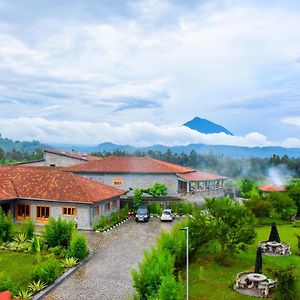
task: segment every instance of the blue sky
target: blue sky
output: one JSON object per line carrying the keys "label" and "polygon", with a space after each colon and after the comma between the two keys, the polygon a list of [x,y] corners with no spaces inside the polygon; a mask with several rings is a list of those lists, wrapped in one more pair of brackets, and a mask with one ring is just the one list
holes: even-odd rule
{"label": "blue sky", "polygon": [[[3,136],[24,140],[38,139],[44,142],[61,143],[95,144],[106,141],[144,145],[159,143],[173,145],[194,142],[251,146],[278,145],[300,148],[300,1],[241,1],[225,0],[211,1],[147,0],[143,1],[107,0],[22,0],[0,1],[0,131]],[[223,135],[201,135],[179,126],[195,116],[206,118],[224,126],[234,133],[235,137]]]}

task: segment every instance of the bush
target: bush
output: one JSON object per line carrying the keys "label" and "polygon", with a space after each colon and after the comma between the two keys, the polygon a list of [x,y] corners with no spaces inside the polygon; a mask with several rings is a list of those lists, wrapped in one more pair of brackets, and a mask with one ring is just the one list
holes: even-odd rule
{"label": "bush", "polygon": [[7,242],[11,240],[13,236],[14,232],[14,225],[11,213],[10,213],[6,215],[3,211],[1,207],[0,208],[0,243],[3,242]]}
{"label": "bush", "polygon": [[27,238],[28,239],[32,239],[34,235],[35,225],[34,221],[32,219],[28,219],[27,221],[23,223],[22,228],[22,230],[25,234]]}
{"label": "bush", "polygon": [[55,281],[58,276],[60,275],[61,269],[60,263],[56,260],[52,259],[39,265],[34,271],[32,275],[32,279],[35,281],[39,281],[43,282],[47,284],[50,284]]}
{"label": "bush", "polygon": [[294,300],[298,299],[296,295],[300,296],[297,294],[296,285],[296,278],[294,274],[295,267],[291,265],[285,268],[280,268],[276,270],[273,271],[274,276],[277,280],[277,289],[274,298],[280,300]]}
{"label": "bush", "polygon": [[1,272],[0,275],[0,292],[6,291],[8,290],[12,292],[16,291],[15,290],[14,285],[12,281],[8,275],[3,272]]}
{"label": "bush", "polygon": [[74,233],[72,236],[71,242],[70,244],[69,255],[70,257],[74,257],[75,259],[80,260],[84,259],[88,254],[88,248],[87,241],[85,237],[85,236]]}
{"label": "bush", "polygon": [[255,197],[244,201],[244,205],[258,218],[265,217],[269,217],[272,209],[272,205],[270,201],[267,199],[265,198]]}
{"label": "bush", "polygon": [[60,217],[56,220],[50,217],[49,223],[45,225],[44,237],[49,247],[54,247],[58,246],[69,247],[72,234],[75,228],[74,222],[65,220],[62,220]]}
{"label": "bush", "polygon": [[167,276],[173,276],[174,263],[174,259],[169,251],[163,251],[160,249],[151,248],[150,252],[145,252],[144,259],[143,261],[139,263],[139,271],[132,270],[133,281],[133,285],[135,289],[136,299],[157,299],[159,289],[162,283],[162,279]]}
{"label": "bush", "polygon": [[112,212],[110,216],[110,225],[112,225],[112,226],[116,224],[117,222],[117,218],[116,213]]}
{"label": "bush", "polygon": [[180,300],[184,298],[183,287],[181,283],[182,282],[177,282],[174,277],[174,276],[169,275],[167,276],[162,278],[162,281],[158,291],[158,299],[161,300],[167,300],[165,299],[172,300]]}
{"label": "bush", "polygon": [[107,221],[106,216],[105,215],[101,215],[99,223],[99,226],[102,230],[103,229],[106,227]]}

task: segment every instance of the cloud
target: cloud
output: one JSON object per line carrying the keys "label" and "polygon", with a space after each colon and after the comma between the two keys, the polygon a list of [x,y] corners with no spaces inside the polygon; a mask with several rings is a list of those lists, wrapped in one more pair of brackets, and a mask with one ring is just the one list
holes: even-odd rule
{"label": "cloud", "polygon": [[283,119],[282,121],[283,123],[295,126],[300,127],[300,116],[295,116],[297,117],[288,117]]}
{"label": "cloud", "polygon": [[[37,140],[46,143],[57,143],[94,145],[103,142],[111,142],[119,144],[129,144],[137,146],[148,146],[156,144],[160,144],[169,146],[180,145],[186,145],[192,143],[200,143],[212,145],[233,145],[253,147],[258,146],[265,146],[284,145],[287,147],[298,145],[300,148],[300,140],[294,139],[286,140],[279,143],[275,143],[270,141],[263,135],[257,132],[250,133],[244,136],[231,136],[223,133],[215,134],[203,134],[184,126],[158,126],[148,122],[135,122],[123,124],[122,126],[113,126],[104,122],[95,123],[78,121],[77,122],[67,121],[55,121],[42,118],[19,118],[15,119],[0,119],[0,131],[3,135],[14,139]],[[22,135],[18,129],[18,128],[22,128]]]}
{"label": "cloud", "polygon": [[[247,132],[257,131],[270,138],[281,140],[293,131],[284,122],[278,131],[277,126],[279,121],[299,109],[299,74],[300,32],[294,29],[300,27],[300,11],[298,5],[278,1],[272,4],[259,1],[159,1],[155,0],[139,1],[86,1],[80,0],[56,2],[47,0],[41,4],[35,0],[25,4],[21,1],[14,5],[8,1],[2,1],[0,7],[0,99],[5,107],[0,110],[0,120],[9,117],[16,119],[34,119],[38,117],[54,122],[72,121],[76,124],[81,121],[85,124],[94,124],[101,120],[114,126],[144,121],[161,125],[168,124],[180,124],[198,115],[218,122],[244,137]],[[22,130],[19,126],[19,136],[22,137]],[[297,136],[295,130],[291,136]]]}

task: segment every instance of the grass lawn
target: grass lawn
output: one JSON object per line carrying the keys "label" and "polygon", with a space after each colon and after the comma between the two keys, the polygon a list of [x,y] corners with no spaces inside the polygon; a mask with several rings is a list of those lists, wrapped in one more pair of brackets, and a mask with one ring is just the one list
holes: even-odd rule
{"label": "grass lawn", "polygon": [[[3,272],[9,276],[14,283],[17,289],[26,289],[28,285],[31,281],[31,275],[34,270],[38,265],[37,259],[34,255],[26,253],[15,252],[3,250],[0,250],[0,272]],[[42,263],[48,259],[47,256],[42,256],[41,261]]]}
{"label": "grass lawn", "polygon": [[[254,243],[244,252],[242,252],[230,261],[229,266],[222,266],[217,263],[213,255],[207,255],[207,253],[200,253],[191,260],[189,276],[190,275],[189,281],[190,299],[219,299],[223,300],[250,299],[260,299],[258,298],[252,298],[238,294],[232,289],[237,273],[242,271],[254,269],[258,241],[267,240],[269,236],[270,228],[269,226],[264,226],[262,227],[257,227],[257,237]],[[291,256],[283,257],[277,257],[263,256],[263,273],[270,276],[266,269],[275,267],[276,266],[286,266],[292,263],[296,266],[297,286],[300,292],[300,256],[296,256],[297,252],[297,239],[295,235],[296,233],[300,234],[300,228],[293,227],[290,225],[281,225],[277,226],[281,240],[289,243],[293,254]],[[183,275],[185,275],[185,270],[183,270]]]}

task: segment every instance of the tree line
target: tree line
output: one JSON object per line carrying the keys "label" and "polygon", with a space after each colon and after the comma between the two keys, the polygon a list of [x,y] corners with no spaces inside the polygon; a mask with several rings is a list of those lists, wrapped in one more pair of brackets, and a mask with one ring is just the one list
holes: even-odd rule
{"label": "tree line", "polygon": [[19,151],[15,149],[13,149],[10,151],[5,151],[0,146],[0,165],[6,164],[19,162],[23,162],[41,159],[43,158],[43,150],[41,149],[36,149],[36,151],[32,152],[23,151]]}
{"label": "tree line", "polygon": [[150,150],[146,152],[136,150],[131,153],[121,150],[117,150],[110,152],[94,152],[92,155],[103,157],[112,156],[137,156],[141,157],[146,156],[152,157],[161,160],[205,171],[215,172],[222,175],[235,178],[243,178],[260,179],[266,177],[271,167],[285,167],[283,169],[295,177],[300,177],[300,158],[291,158],[286,155],[281,157],[277,155],[267,158],[259,158],[255,157],[247,158],[239,158],[227,157],[223,155],[211,153],[204,154],[200,154],[193,150],[189,154],[185,153],[173,153],[170,149],[165,152]]}

